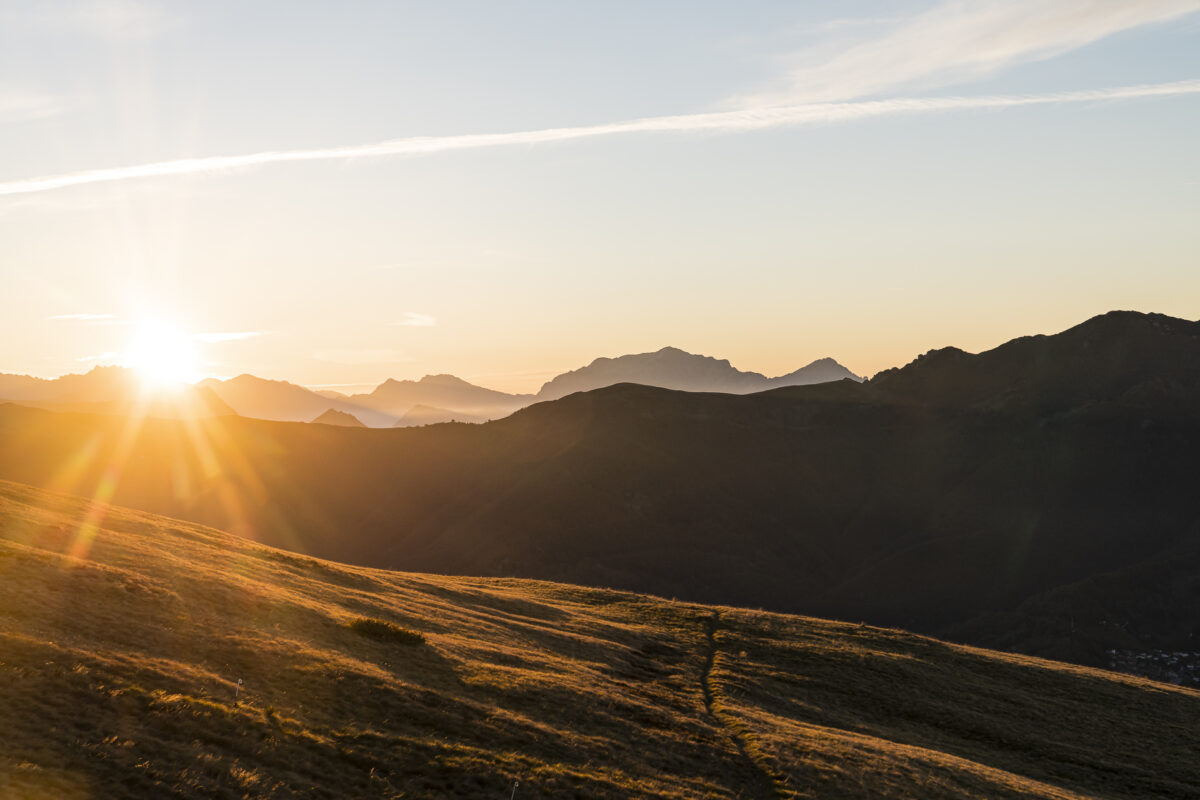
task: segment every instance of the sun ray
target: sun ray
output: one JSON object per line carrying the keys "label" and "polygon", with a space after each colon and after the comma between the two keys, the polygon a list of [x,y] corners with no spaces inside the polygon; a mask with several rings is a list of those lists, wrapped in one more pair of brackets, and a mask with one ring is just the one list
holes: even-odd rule
{"label": "sun ray", "polygon": [[85,559],[119,485],[121,474],[141,430],[147,402],[145,398],[139,398],[137,404],[125,419],[117,443],[92,495],[88,511],[76,532],[74,540],[68,552],[69,556],[75,559]]}

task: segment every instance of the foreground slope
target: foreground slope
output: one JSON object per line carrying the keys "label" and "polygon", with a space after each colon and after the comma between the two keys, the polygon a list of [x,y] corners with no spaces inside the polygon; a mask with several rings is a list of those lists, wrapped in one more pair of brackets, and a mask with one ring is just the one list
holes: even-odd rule
{"label": "foreground slope", "polygon": [[439,577],[348,567],[278,551],[208,528],[0,482],[0,796],[17,798],[174,797],[498,797],[520,780],[518,797],[809,798],[883,797],[1074,798],[1194,797],[1200,788],[1194,744],[1200,732],[1200,693],[1130,677],[961,647],[896,631],[530,581]]}

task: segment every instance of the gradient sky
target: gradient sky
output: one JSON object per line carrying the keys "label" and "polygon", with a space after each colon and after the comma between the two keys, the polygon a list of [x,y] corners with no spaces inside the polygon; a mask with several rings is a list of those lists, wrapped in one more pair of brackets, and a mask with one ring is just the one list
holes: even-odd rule
{"label": "gradient sky", "polygon": [[948,343],[978,351],[1025,333],[1054,332],[1115,307],[1200,318],[1200,0],[983,0],[979,2],[296,2],[4,2],[0,8],[0,371],[54,376],[124,359],[140,318],[165,319],[194,335],[204,374],[250,373],[312,385],[360,385],[447,371],[491,387],[522,392],[596,357],[678,346],[774,376],[826,355],[867,376]]}

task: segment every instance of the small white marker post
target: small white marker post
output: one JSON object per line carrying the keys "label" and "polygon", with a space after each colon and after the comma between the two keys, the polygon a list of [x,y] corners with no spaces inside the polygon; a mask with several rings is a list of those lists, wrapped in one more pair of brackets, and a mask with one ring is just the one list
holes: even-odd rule
{"label": "small white marker post", "polygon": [[510,800],[514,800],[516,791],[519,785],[519,780],[514,780],[513,788],[512,792],[510,796]]}
{"label": "small white marker post", "polygon": [[239,678],[237,681],[235,688],[235,703],[238,699],[240,694],[240,689],[243,685],[243,679]]}

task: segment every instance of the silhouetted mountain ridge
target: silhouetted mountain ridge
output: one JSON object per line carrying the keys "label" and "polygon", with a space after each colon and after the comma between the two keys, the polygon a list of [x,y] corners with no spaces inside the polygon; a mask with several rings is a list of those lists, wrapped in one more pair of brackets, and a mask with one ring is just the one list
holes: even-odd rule
{"label": "silhouetted mountain ridge", "polygon": [[733,367],[728,360],[693,354],[674,347],[665,347],[655,352],[620,356],[616,358],[598,358],[585,367],[562,374],[543,385],[537,396],[538,400],[554,400],[579,391],[587,391],[621,383],[631,383],[685,391],[745,394],[785,385],[804,385],[848,378],[862,380],[830,358],[820,359],[787,375],[771,378],[755,372],[744,372]]}
{"label": "silhouetted mountain ridge", "polygon": [[1153,314],[1117,310],[1088,320],[1057,335],[1020,337],[976,356],[952,347],[929,352],[903,368],[887,370],[871,378],[871,384],[890,396],[932,404],[971,407],[1034,407],[1047,410],[1102,403],[1130,406],[1176,407],[1183,409],[1200,401],[1200,323]]}

